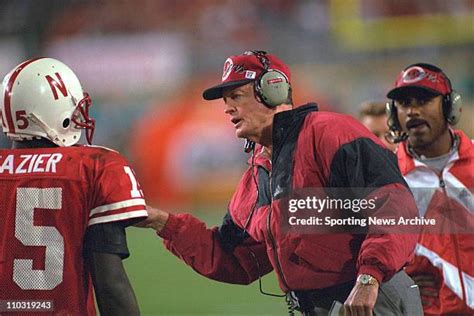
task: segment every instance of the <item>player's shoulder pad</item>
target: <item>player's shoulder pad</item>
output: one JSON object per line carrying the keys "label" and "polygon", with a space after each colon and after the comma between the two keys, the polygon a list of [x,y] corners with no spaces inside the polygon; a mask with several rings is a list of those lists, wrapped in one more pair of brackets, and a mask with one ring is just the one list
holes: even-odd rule
{"label": "player's shoulder pad", "polygon": [[83,145],[83,147],[93,148],[102,149],[113,152],[119,154],[121,154],[118,151],[104,146],[96,145]]}
{"label": "player's shoulder pad", "polygon": [[81,145],[80,147],[87,152],[88,152],[88,156],[94,160],[103,158],[108,157],[105,159],[120,160],[127,160],[119,152],[113,149],[107,147],[95,145]]}

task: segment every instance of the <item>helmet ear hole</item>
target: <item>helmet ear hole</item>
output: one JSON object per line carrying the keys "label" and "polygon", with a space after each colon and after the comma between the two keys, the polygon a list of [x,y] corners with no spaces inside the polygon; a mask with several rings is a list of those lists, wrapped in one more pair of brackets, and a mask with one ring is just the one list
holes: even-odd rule
{"label": "helmet ear hole", "polygon": [[63,128],[68,128],[70,125],[70,120],[71,119],[68,118],[64,119],[62,124]]}

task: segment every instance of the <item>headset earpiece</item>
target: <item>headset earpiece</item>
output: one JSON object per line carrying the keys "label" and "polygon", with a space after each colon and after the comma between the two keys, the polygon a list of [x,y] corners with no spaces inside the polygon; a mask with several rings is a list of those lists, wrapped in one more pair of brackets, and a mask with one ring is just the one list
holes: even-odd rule
{"label": "headset earpiece", "polygon": [[452,91],[452,92],[446,95],[443,100],[443,113],[446,120],[449,124],[454,125],[458,123],[460,119],[462,110],[462,102],[460,94],[453,90]]}
{"label": "headset earpiece", "polygon": [[263,104],[269,107],[274,107],[284,103],[288,100],[290,86],[286,77],[283,73],[277,70],[271,70],[271,69],[263,72],[256,81],[255,86],[255,91],[257,96]]}
{"label": "headset earpiece", "polygon": [[445,119],[449,124],[454,125],[459,122],[461,116],[462,108],[462,103],[461,96],[457,91],[453,90],[451,81],[444,72],[440,68],[440,73],[446,80],[449,86],[450,93],[449,93],[443,97],[443,114]]}
{"label": "headset earpiece", "polygon": [[290,86],[289,81],[285,74],[275,69],[270,69],[270,62],[266,55],[266,51],[250,51],[250,53],[254,54],[263,66],[265,68],[260,75],[256,78],[254,86],[255,95],[258,101],[271,108],[287,102],[290,92]]}

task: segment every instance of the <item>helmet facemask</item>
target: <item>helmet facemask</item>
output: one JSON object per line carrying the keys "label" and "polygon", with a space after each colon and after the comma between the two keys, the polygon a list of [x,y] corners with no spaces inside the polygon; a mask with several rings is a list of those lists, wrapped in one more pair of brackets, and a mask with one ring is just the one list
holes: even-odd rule
{"label": "helmet facemask", "polygon": [[92,141],[95,129],[95,119],[89,116],[89,108],[92,103],[91,99],[88,93],[84,93],[84,98],[79,101],[72,115],[71,119],[76,128],[86,129],[85,130],[86,137],[88,144],[92,144]]}

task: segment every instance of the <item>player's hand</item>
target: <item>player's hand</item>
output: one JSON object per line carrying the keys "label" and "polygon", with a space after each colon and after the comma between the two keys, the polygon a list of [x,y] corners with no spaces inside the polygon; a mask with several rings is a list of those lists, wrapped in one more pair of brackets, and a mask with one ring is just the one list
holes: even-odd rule
{"label": "player's hand", "polygon": [[344,303],[344,316],[353,316],[355,315],[360,316],[373,315],[373,309],[377,300],[379,285],[363,285],[357,282],[348,297]]}
{"label": "player's hand", "polygon": [[164,227],[168,219],[169,215],[167,212],[161,210],[147,205],[147,208],[148,216],[145,220],[138,223],[133,226],[147,228],[151,228],[155,230],[158,234]]}
{"label": "player's hand", "polygon": [[425,307],[429,307],[433,304],[433,300],[438,297],[438,285],[436,280],[434,276],[430,274],[420,274],[412,276],[413,281],[417,284],[419,288],[422,301],[422,305]]}

